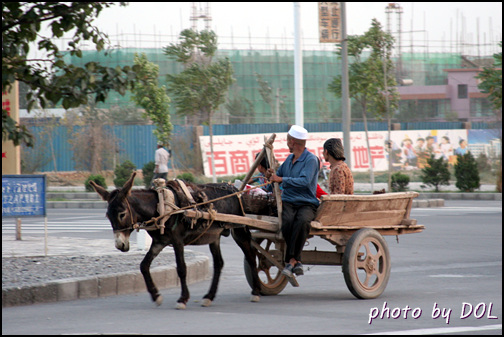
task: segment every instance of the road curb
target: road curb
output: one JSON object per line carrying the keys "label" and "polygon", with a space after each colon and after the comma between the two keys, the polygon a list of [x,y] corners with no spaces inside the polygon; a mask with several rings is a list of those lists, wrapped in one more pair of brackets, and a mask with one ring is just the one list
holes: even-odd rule
{"label": "road curb", "polygon": [[[2,289],[2,307],[9,307],[25,305],[82,299],[86,299],[143,292],[147,293],[145,283],[140,271],[130,271],[132,272],[119,273],[90,277],[64,279],[45,283],[39,285],[22,287],[14,287]],[[187,270],[187,283],[190,284],[205,280],[209,274],[209,258],[201,254],[186,262]],[[180,282],[177,274],[175,265],[152,268],[151,274],[154,281],[159,290],[171,288],[179,286]]]}
{"label": "road curb", "polygon": [[[443,192],[433,193],[425,192],[427,193],[420,193],[418,198],[414,199],[412,207],[443,207],[445,203],[438,200],[491,200],[502,201],[502,193],[447,193]],[[48,198],[56,198],[56,194],[67,199],[78,198],[83,200],[51,201],[47,201],[47,209],[79,208],[86,209],[106,209],[107,203],[99,199],[98,195],[95,193],[51,193]],[[427,205],[423,202],[417,202],[421,200],[428,200]]]}

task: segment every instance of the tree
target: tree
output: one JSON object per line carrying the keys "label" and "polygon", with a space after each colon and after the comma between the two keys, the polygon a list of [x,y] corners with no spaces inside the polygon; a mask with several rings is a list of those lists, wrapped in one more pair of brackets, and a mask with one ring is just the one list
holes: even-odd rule
{"label": "tree", "polygon": [[407,175],[400,172],[395,172],[391,177],[391,190],[394,192],[403,192],[407,190],[408,189],[408,185],[410,181],[410,177]]}
{"label": "tree", "polygon": [[[380,23],[374,18],[370,29],[363,35],[348,36],[348,54],[353,58],[353,62],[349,65],[349,94],[361,107],[366,137],[370,167],[371,183],[374,183],[373,167],[369,142],[367,124],[367,115],[368,111],[372,112],[375,118],[381,119],[386,118],[390,118],[390,112],[396,110],[398,105],[398,96],[396,87],[397,83],[393,74],[393,64],[391,58],[391,51],[393,44],[393,37],[389,34],[383,31]],[[328,86],[328,90],[333,93],[338,97],[341,97],[341,75],[337,75],[334,79]],[[364,50],[370,50],[369,58],[364,59],[363,57]],[[341,55],[341,45],[338,54]]]}
{"label": "tree", "polygon": [[187,29],[180,33],[181,42],[177,45],[172,44],[164,49],[165,54],[184,64],[186,68],[178,75],[167,75],[168,84],[168,91],[172,96],[177,108],[177,113],[183,115],[201,115],[209,127],[213,181],[216,182],[214,162],[212,116],[221,104],[225,102],[226,93],[234,80],[232,76],[234,71],[228,58],[222,58],[215,61],[213,59],[217,50],[217,35],[212,31],[206,30],[199,32]]}
{"label": "tree", "polygon": [[[489,100],[493,102],[494,108],[498,110],[502,108],[502,52],[494,54],[494,63],[493,67],[485,67],[481,73],[475,77],[480,80],[478,87],[480,89],[485,93],[489,93]],[[502,40],[499,44],[502,49]]]}
{"label": "tree", "polygon": [[460,190],[464,192],[472,192],[480,187],[480,181],[478,169],[478,164],[473,156],[469,150],[465,155],[457,155],[457,162],[454,167],[455,169],[456,183],[456,187]]}
{"label": "tree", "polygon": [[422,170],[421,178],[423,183],[427,185],[431,185],[435,187],[435,191],[439,193],[439,185],[449,185],[450,173],[448,169],[448,162],[441,157],[439,159],[435,159],[433,153],[427,161],[427,164]]}
{"label": "tree", "polygon": [[[88,62],[82,67],[77,67],[64,61],[64,54],[52,40],[60,38],[66,33],[74,34],[67,45],[66,53],[80,57],[82,53],[78,46],[82,41],[91,41],[99,52],[104,49],[108,37],[91,24],[102,10],[115,4],[108,2],[72,2],[68,3],[54,2],[2,2],[2,92],[8,92],[15,81],[26,83],[30,89],[26,96],[29,111],[38,104],[43,110],[49,103],[60,104],[66,109],[86,104],[90,96],[97,102],[105,101],[110,90],[118,91],[122,95],[137,81],[136,68],[128,66],[111,68],[102,66],[96,62]],[[2,140],[12,140],[15,146],[23,143],[33,147],[33,137],[25,127],[16,124],[6,110],[2,109]],[[37,46],[38,50],[46,54],[43,58],[29,59],[30,48],[34,42]],[[43,36],[42,25],[50,27],[51,36]]]}
{"label": "tree", "polygon": [[145,109],[145,115],[152,120],[156,127],[154,133],[158,140],[165,142],[171,138],[171,134],[173,127],[170,121],[169,108],[170,99],[166,93],[166,87],[158,85],[159,66],[149,61],[143,52],[141,55],[135,54],[134,59],[134,64],[138,66],[138,76],[142,78],[142,82],[137,84],[132,91],[134,94],[131,98],[135,103]]}
{"label": "tree", "polygon": [[[497,115],[497,121],[502,121],[502,52],[494,54],[494,65],[490,68],[485,67],[481,73],[476,78],[482,81],[478,84],[478,88],[484,92],[489,94],[488,98],[492,101],[494,109],[496,109]],[[501,147],[500,163],[497,176],[497,190],[502,191],[502,146]],[[502,144],[502,125],[500,122],[501,128],[501,135],[500,139]],[[502,40],[499,44],[502,50]]]}
{"label": "tree", "polygon": [[229,124],[253,123],[254,117],[254,108],[252,102],[248,99],[240,95],[238,88],[235,87],[234,94],[229,96],[228,101],[224,106],[229,114]]}
{"label": "tree", "polygon": [[127,160],[115,167],[114,173],[116,177],[113,181],[116,188],[122,188],[127,180],[131,177],[132,173],[136,170],[136,167],[131,161]]}
{"label": "tree", "polygon": [[89,102],[88,105],[80,107],[74,111],[68,111],[64,119],[68,131],[71,135],[70,143],[73,153],[73,159],[77,170],[89,171],[93,174],[97,174],[108,167],[114,167],[118,145],[118,141],[115,137],[113,132],[108,132],[105,127],[111,124],[111,116],[107,110],[98,109],[94,103]]}

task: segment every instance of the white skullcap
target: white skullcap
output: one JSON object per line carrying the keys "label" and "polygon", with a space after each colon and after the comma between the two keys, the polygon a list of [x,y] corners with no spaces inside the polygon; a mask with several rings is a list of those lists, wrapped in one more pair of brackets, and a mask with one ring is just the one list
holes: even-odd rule
{"label": "white skullcap", "polygon": [[294,138],[302,140],[304,140],[308,139],[308,131],[304,128],[300,126],[296,125],[292,125],[292,126],[289,131],[288,134]]}

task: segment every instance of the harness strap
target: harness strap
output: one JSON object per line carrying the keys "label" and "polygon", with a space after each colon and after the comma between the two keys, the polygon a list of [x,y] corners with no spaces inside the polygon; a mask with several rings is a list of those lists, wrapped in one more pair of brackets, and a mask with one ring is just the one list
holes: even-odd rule
{"label": "harness strap", "polygon": [[[197,204],[191,205],[184,207],[180,208],[173,204],[169,205],[174,209],[165,214],[155,218],[153,218],[140,224],[138,223],[133,223],[130,228],[121,229],[124,230],[135,229],[156,230],[160,228],[157,222],[161,219],[165,218],[168,219],[171,215],[176,214],[182,213],[186,210],[192,208],[196,209],[196,207],[211,203],[216,201],[221,200],[235,196],[236,196],[240,199],[241,194],[249,191],[253,189],[260,188],[267,185],[272,182],[269,182],[253,187],[251,189],[239,191],[225,196],[220,197]],[[153,223],[153,225],[148,226],[149,223]],[[243,212],[243,205],[241,205],[242,209]]]}
{"label": "harness strap", "polygon": [[187,198],[191,205],[192,204],[196,204],[196,203],[193,198],[186,185],[183,181],[179,179],[175,179],[180,186]]}
{"label": "harness strap", "polygon": [[174,204],[175,199],[174,195],[171,190],[164,188],[159,188],[157,189],[159,201],[158,206],[158,212],[163,217],[159,219],[159,226],[162,236],[164,233],[165,223],[169,218],[173,210],[177,210],[180,208]]}

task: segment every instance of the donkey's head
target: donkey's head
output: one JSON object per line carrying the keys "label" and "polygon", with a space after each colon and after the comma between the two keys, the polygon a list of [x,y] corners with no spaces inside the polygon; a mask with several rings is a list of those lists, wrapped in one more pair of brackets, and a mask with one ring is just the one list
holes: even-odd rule
{"label": "donkey's head", "polygon": [[102,199],[108,203],[106,215],[110,222],[115,236],[115,244],[116,248],[124,252],[129,251],[129,238],[130,234],[133,230],[132,225],[135,221],[133,212],[127,198],[130,194],[136,172],[135,171],[121,189],[117,189],[111,192],[109,192],[105,189],[92,181],[90,183],[96,192],[100,195]]}

